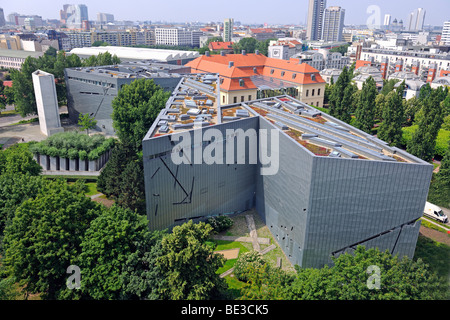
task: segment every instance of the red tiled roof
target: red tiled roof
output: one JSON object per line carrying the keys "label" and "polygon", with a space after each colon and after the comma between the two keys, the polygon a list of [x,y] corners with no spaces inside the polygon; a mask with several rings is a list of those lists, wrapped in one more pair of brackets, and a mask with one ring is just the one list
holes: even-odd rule
{"label": "red tiled roof", "polygon": [[232,44],[233,46],[233,42],[210,42],[209,44],[209,48],[212,50],[226,50],[233,49]]}
{"label": "red tiled roof", "polygon": [[355,66],[355,70],[361,67],[366,66],[370,66],[371,64],[371,62],[369,61],[361,60],[357,60]]}
{"label": "red tiled roof", "polygon": [[444,70],[442,69],[440,73],[440,77],[449,76],[450,76],[450,70]]}
{"label": "red tiled roof", "polygon": [[[325,83],[318,71],[318,70],[305,63],[300,64],[298,59],[283,60],[266,57],[260,54],[228,54],[222,55],[201,56],[185,65],[191,67],[192,72],[207,73],[219,73],[223,81],[221,85],[221,90],[241,90],[245,89],[256,88],[255,84],[251,84],[250,76],[259,75],[275,78],[281,80],[304,85],[308,84]],[[239,85],[239,79],[245,79],[245,88]],[[233,66],[228,65],[232,60]]]}

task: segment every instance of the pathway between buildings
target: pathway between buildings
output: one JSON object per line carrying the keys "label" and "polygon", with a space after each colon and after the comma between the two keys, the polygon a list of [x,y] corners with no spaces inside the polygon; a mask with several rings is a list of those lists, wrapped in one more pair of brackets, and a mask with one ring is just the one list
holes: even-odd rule
{"label": "pathway between buildings", "polygon": [[[215,236],[212,238],[217,239],[230,241],[251,242],[255,251],[259,252],[263,255],[267,253],[276,248],[276,245],[274,244],[271,245],[262,250],[261,249],[260,244],[269,245],[270,243],[270,238],[258,238],[256,227],[254,220],[252,215],[245,215],[246,222],[250,232],[250,237],[241,237],[219,236]],[[223,278],[229,275],[234,272],[234,267],[219,275]]]}

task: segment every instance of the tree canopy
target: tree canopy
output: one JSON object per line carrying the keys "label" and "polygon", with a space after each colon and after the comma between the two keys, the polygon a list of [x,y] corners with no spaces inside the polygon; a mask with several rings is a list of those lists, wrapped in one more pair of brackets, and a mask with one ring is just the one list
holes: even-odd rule
{"label": "tree canopy", "polygon": [[[431,300],[437,298],[438,293],[443,290],[435,273],[431,272],[428,267],[422,260],[414,261],[406,257],[402,258],[392,255],[387,251],[381,252],[377,249],[366,249],[359,245],[353,254],[345,253],[333,259],[334,265],[330,267],[326,266],[321,269],[298,269],[298,274],[291,287],[289,299],[312,300],[418,300]],[[379,276],[379,287],[377,283],[377,276]]]}
{"label": "tree canopy", "polygon": [[213,249],[205,243],[209,236],[212,230],[211,226],[202,222],[195,224],[191,221],[182,225],[174,227],[172,232],[162,239],[161,245],[162,255],[157,258],[156,265],[165,276],[167,282],[167,286],[162,294],[164,299],[175,300],[201,300],[208,299],[219,294],[225,287],[225,281],[215,272],[224,265],[225,258],[221,255],[213,253]]}
{"label": "tree canopy", "polygon": [[88,228],[90,223],[100,213],[100,204],[94,202],[62,179],[49,183],[41,189],[35,198],[24,201],[17,209],[10,225],[6,227],[3,242],[5,255],[3,260],[3,264],[8,274],[17,279],[27,293],[43,293],[44,297],[50,299],[55,299],[63,297],[66,291],[67,268],[75,262],[81,252],[81,244],[85,232]]}
{"label": "tree canopy", "polygon": [[116,97],[112,100],[113,111],[112,115],[113,125],[120,140],[129,144],[138,151],[142,146],[142,140],[161,110],[164,108],[167,101],[170,96],[170,92],[165,92],[160,86],[156,85],[152,79],[138,79],[128,84],[123,86]]}
{"label": "tree canopy", "polygon": [[91,223],[85,234],[81,244],[82,252],[77,262],[82,272],[81,290],[82,294],[97,300],[101,299],[114,300],[120,299],[123,295],[123,287],[124,283],[122,275],[122,270],[130,255],[136,253],[139,243],[147,241],[150,235],[147,218],[132,211],[116,206],[114,206],[109,209],[105,210],[96,218]]}

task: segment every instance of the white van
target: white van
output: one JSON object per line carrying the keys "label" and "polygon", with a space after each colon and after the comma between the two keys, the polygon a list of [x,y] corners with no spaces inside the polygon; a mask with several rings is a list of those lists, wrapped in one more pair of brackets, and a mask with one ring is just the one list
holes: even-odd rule
{"label": "white van", "polygon": [[441,208],[435,205],[428,202],[427,201],[424,210],[424,215],[443,223],[447,223],[448,222],[448,218],[443,212]]}

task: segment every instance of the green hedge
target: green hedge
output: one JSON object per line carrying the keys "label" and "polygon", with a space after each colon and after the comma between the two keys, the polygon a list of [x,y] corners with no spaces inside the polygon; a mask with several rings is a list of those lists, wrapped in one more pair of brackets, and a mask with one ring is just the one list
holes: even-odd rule
{"label": "green hedge", "polygon": [[107,140],[104,136],[99,134],[90,136],[76,132],[62,132],[54,135],[40,142],[33,144],[30,148],[31,152],[50,156],[74,159],[78,158],[82,160],[88,159],[91,160],[95,160],[114,146],[115,142],[115,138],[109,138]]}

